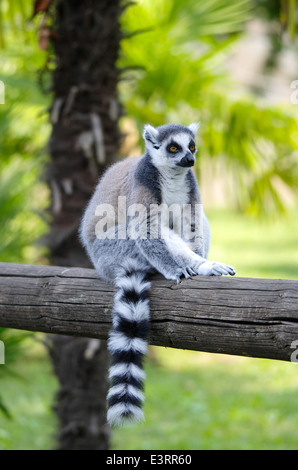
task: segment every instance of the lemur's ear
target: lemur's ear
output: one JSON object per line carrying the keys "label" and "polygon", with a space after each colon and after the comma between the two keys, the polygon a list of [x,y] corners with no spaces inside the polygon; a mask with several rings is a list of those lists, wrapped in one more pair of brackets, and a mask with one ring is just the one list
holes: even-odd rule
{"label": "lemur's ear", "polygon": [[194,135],[195,136],[197,132],[200,127],[200,122],[196,122],[198,123],[193,123],[188,126],[188,127]]}
{"label": "lemur's ear", "polygon": [[158,139],[158,133],[157,129],[150,125],[151,124],[147,124],[144,126],[143,137],[144,138],[146,142],[147,141],[151,142],[152,144],[156,144]]}

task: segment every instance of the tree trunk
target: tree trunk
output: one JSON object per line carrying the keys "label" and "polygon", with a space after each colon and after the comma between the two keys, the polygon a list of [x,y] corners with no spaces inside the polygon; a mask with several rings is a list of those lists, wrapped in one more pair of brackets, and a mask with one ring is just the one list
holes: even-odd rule
{"label": "tree trunk", "polygon": [[60,424],[58,450],[106,450],[109,445],[110,430],[106,422],[106,404],[107,382],[106,374],[108,354],[105,342],[99,340],[55,335],[52,344],[49,349],[55,372],[59,381],[60,385],[54,408],[58,416]]}
{"label": "tree trunk", "polygon": [[[100,174],[105,167],[116,161],[119,141],[118,121],[120,112],[117,96],[118,71],[116,67],[120,38],[119,18],[121,11],[119,0],[56,0],[51,34],[56,60],[56,67],[53,73],[53,86],[54,98],[51,110],[52,133],[49,144],[51,159],[47,174],[52,193],[51,228],[46,244],[50,249],[50,262],[55,265],[91,267],[85,252],[81,247],[78,237],[78,230],[80,219]],[[51,356],[61,387],[57,397],[56,411],[60,422],[58,449],[106,449],[109,444],[109,430],[106,425],[105,404],[107,385],[107,354],[105,341],[101,341],[52,336]]]}

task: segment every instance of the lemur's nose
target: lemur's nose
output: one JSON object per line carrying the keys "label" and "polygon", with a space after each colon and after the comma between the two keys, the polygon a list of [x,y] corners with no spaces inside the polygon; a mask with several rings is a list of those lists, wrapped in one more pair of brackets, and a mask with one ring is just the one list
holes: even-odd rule
{"label": "lemur's nose", "polygon": [[187,154],[182,158],[178,164],[178,166],[186,167],[190,167],[194,165],[195,161],[195,159],[192,153],[191,152],[187,152]]}

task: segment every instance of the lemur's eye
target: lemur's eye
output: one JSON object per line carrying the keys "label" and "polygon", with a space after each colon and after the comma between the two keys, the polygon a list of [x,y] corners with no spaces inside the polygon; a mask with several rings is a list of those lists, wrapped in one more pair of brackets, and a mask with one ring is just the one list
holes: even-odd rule
{"label": "lemur's eye", "polygon": [[190,145],[189,149],[190,149],[191,152],[195,151],[195,146],[194,145]]}
{"label": "lemur's eye", "polygon": [[173,154],[175,154],[180,151],[182,150],[180,145],[177,143],[173,141],[169,143],[167,147],[167,151]]}

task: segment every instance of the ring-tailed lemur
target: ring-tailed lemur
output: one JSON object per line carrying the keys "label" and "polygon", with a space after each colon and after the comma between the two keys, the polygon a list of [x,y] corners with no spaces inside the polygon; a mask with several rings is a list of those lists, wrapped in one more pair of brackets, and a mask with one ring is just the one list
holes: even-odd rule
{"label": "ring-tailed lemur", "polygon": [[[144,400],[142,391],[145,377],[142,365],[143,358],[146,353],[149,328],[149,296],[150,284],[147,275],[158,270],[166,279],[179,281],[182,276],[189,277],[193,275],[235,275],[233,267],[217,262],[207,261],[210,237],[208,221],[201,209],[198,222],[194,216],[197,207],[201,207],[200,192],[193,172],[190,167],[194,165],[196,152],[195,137],[199,124],[192,124],[188,127],[180,125],[166,125],[155,128],[146,124],[143,134],[146,146],[146,154],[139,158],[128,158],[110,167],[100,180],[84,214],[80,229],[81,239],[98,273],[102,278],[115,284],[116,290],[112,312],[113,316],[113,326],[109,336],[108,345],[112,361],[109,373],[111,384],[107,399],[108,403],[108,421],[112,424],[118,425],[127,419],[139,421],[143,419],[142,405]],[[183,224],[191,226],[192,239],[185,239],[176,229],[173,217],[163,218],[159,209],[174,205],[179,208],[189,207],[188,216],[182,217]],[[137,215],[136,219],[138,223],[130,226],[130,222],[134,221],[132,207]]]}

